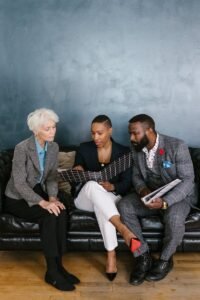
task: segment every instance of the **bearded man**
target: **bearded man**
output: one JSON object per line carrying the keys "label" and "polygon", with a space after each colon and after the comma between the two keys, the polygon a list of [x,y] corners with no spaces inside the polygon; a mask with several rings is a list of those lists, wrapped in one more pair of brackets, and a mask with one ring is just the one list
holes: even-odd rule
{"label": "bearded man", "polygon": [[[185,230],[185,220],[189,213],[191,208],[191,204],[194,205],[197,201],[197,194],[194,183],[194,173],[193,166],[187,145],[182,140],[172,137],[166,136],[156,132],[154,120],[150,116],[143,114],[139,114],[130,119],[129,124],[129,132],[132,145],[133,169],[132,180],[135,192],[126,196],[120,200],[118,207],[123,221],[136,235],[141,242],[141,247],[134,254],[136,262],[130,276],[130,283],[134,285],[140,285],[144,280],[151,281],[157,281],[163,279],[173,267],[173,261],[172,257],[182,240]],[[154,215],[159,215],[162,219],[164,226],[164,231],[163,244],[159,259],[155,260],[153,264],[148,245],[142,235],[142,230],[140,222],[140,218]],[[141,200],[141,198],[160,187],[165,185],[178,178],[182,181],[162,197],[157,198],[145,205]]]}

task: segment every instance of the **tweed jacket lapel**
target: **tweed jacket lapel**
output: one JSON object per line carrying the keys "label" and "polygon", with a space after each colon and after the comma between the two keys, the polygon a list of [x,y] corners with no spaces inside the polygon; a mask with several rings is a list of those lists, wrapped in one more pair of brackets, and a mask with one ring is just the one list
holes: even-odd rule
{"label": "tweed jacket lapel", "polygon": [[34,136],[31,136],[28,143],[29,152],[30,158],[32,161],[37,170],[40,172],[40,168],[39,161],[36,148],[35,140]]}
{"label": "tweed jacket lapel", "polygon": [[114,161],[119,155],[119,151],[116,143],[113,139],[112,137],[111,141],[112,139],[112,149],[111,153],[110,162]]}
{"label": "tweed jacket lapel", "polygon": [[95,171],[95,169],[98,170],[99,168],[98,157],[98,153],[97,148],[94,142],[92,140],[90,147],[90,152],[89,157],[90,155],[90,160],[92,163],[92,167]]}
{"label": "tweed jacket lapel", "polygon": [[[161,176],[164,182],[167,183],[170,181],[171,181],[171,177],[169,175],[163,167],[163,162],[166,158],[165,157],[167,149],[167,145],[165,144],[164,137],[162,134],[159,134],[159,143],[155,159],[157,159],[158,166],[160,173]],[[136,152],[138,157],[138,162],[139,168],[141,172],[144,179],[144,181],[147,177],[146,170],[146,160],[145,153],[142,151],[138,152]],[[164,150],[164,153],[162,154],[161,155],[160,150]]]}
{"label": "tweed jacket lapel", "polygon": [[138,162],[139,168],[141,172],[144,179],[145,180],[147,176],[146,171],[146,162],[145,153],[143,151],[139,151],[141,152],[138,152]]}
{"label": "tweed jacket lapel", "polygon": [[[39,172],[41,172],[39,162],[39,160],[36,147],[35,140],[34,136],[32,136],[29,140],[28,146],[29,150],[30,159],[31,159],[34,165]],[[50,141],[48,144],[46,156],[45,161],[45,167],[44,169],[43,178],[45,178],[51,165],[51,162],[54,161],[54,150],[52,156],[53,145]]]}
{"label": "tweed jacket lapel", "polygon": [[160,174],[164,182],[167,183],[172,180],[171,178],[163,166],[163,163],[166,159],[167,148],[168,148],[166,143],[165,145],[164,136],[161,134],[159,134],[159,143],[156,155],[157,160],[159,169],[160,170]]}
{"label": "tweed jacket lapel", "polygon": [[51,165],[52,161],[54,162],[55,160],[54,155],[55,157],[55,155],[52,144],[50,141],[48,144],[46,156],[45,160],[45,164],[43,178],[45,178]]}

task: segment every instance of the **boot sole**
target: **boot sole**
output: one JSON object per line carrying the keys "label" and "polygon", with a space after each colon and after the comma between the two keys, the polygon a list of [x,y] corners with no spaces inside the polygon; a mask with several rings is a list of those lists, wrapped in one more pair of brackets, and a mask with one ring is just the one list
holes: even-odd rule
{"label": "boot sole", "polygon": [[50,278],[47,276],[45,276],[45,282],[51,285],[57,289],[61,291],[71,291],[75,290],[75,287],[74,286],[70,284],[70,286],[61,288],[57,283],[56,280],[54,280]]}

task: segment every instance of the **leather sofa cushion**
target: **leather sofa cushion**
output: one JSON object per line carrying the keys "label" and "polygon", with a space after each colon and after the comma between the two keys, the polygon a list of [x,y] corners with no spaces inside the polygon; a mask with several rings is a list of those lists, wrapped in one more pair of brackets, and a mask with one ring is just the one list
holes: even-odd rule
{"label": "leather sofa cushion", "polygon": [[[9,234],[30,234],[30,235],[38,233],[39,235],[39,226],[37,223],[31,222],[27,222],[27,221],[9,214],[3,214],[1,215],[0,216],[0,232],[1,234],[5,233],[6,235]],[[68,227],[69,226],[68,230],[71,232],[99,232],[99,228],[94,213],[87,212],[76,209],[70,212]]]}
{"label": "leather sofa cushion", "polygon": [[150,230],[155,231],[159,231],[163,230],[164,227],[159,216],[149,216],[151,217],[147,217],[141,218],[140,223],[141,221],[142,228],[144,231],[148,231]]}
{"label": "leather sofa cushion", "polygon": [[[69,232],[99,232],[99,227],[95,217],[94,213],[84,211],[77,209],[73,209],[69,214],[69,219],[68,228]],[[32,222],[28,222],[20,218],[18,218],[8,214],[2,214],[0,217],[0,233],[12,234],[14,233],[25,234],[23,233],[30,234],[39,234],[39,224]],[[158,216],[152,216],[150,217],[146,217],[141,219],[141,223],[144,234],[146,232],[158,232],[163,231],[164,226]],[[186,232],[199,231],[200,227],[200,212],[192,212],[186,220]]]}
{"label": "leather sofa cushion", "polygon": [[[72,231],[80,232],[89,231],[98,231],[99,227],[95,217],[95,214],[90,212],[83,211],[78,209],[74,209],[74,210],[70,212],[69,225],[69,230]],[[145,217],[140,220],[142,227],[143,231],[163,231],[164,227],[164,226],[159,217],[160,216],[153,216],[149,217]],[[186,231],[190,231],[199,230],[200,228],[200,212],[193,212],[187,218],[185,223],[186,227]]]}
{"label": "leather sofa cushion", "polygon": [[86,232],[99,231],[99,227],[95,217],[95,214],[91,212],[88,212],[77,209],[75,209],[70,212],[69,223],[69,231],[78,232]]}
{"label": "leather sofa cushion", "polygon": [[3,233],[10,234],[17,234],[15,233],[24,234],[24,233],[31,234],[35,233],[39,234],[39,225],[36,223],[32,222],[28,222],[22,219],[9,214],[2,214],[0,217],[0,233],[3,234]]}
{"label": "leather sofa cushion", "polygon": [[200,211],[195,211],[191,212],[187,218],[185,223],[186,229],[186,231],[200,231]]}

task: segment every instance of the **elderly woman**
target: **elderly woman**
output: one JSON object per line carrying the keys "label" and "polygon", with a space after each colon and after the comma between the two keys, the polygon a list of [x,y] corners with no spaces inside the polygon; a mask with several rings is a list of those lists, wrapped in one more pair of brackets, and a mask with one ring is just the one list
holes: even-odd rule
{"label": "elderly woman", "polygon": [[28,115],[27,122],[29,129],[34,133],[31,137],[18,144],[15,148],[11,176],[6,188],[6,199],[5,208],[7,212],[30,221],[38,222],[39,226],[43,252],[46,260],[47,268],[45,276],[45,281],[60,290],[67,291],[75,290],[74,284],[79,283],[79,279],[66,271],[62,264],[62,256],[66,249],[66,213],[64,204],[57,198],[58,190],[58,186],[56,176],[58,149],[58,145],[53,141],[56,133],[56,124],[59,120],[58,116],[51,110],[43,108],[36,110]]}
{"label": "elderly woman", "polygon": [[[107,251],[107,257],[106,272],[107,278],[111,281],[116,277],[117,271],[116,256],[115,249],[119,243],[117,243],[116,228],[120,233],[132,252],[137,251],[140,245],[140,241],[138,241],[135,235],[121,221],[119,213],[116,206],[122,195],[126,194],[129,190],[131,186],[131,169],[128,169],[117,176],[115,176],[112,180],[98,183],[93,181],[88,181],[82,188],[75,199],[75,205],[77,208],[95,213],[102,235],[105,247]],[[108,116],[104,115],[99,115],[93,119],[91,126],[92,141],[81,144],[79,150],[76,155],[74,168],[78,170],[100,171],[102,169],[111,162],[131,150],[126,147],[115,142],[112,138],[112,123]]]}

